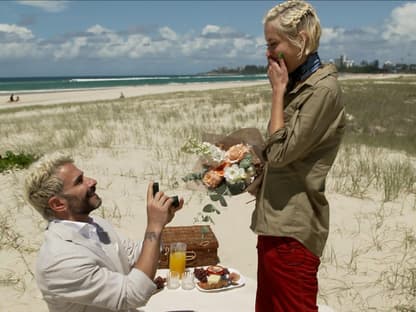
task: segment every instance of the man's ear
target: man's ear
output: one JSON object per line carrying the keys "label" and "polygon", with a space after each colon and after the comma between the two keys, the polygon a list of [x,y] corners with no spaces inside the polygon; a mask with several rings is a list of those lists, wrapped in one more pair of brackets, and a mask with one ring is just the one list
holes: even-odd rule
{"label": "man's ear", "polygon": [[52,196],[48,201],[49,206],[53,211],[58,212],[62,212],[66,210],[66,201],[62,198],[58,196]]}

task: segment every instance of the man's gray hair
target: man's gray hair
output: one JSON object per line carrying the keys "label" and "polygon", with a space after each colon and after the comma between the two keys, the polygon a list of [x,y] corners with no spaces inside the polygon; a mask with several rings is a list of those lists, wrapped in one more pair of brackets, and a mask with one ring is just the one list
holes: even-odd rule
{"label": "man's gray hair", "polygon": [[61,193],[63,190],[63,181],[56,176],[57,170],[65,164],[74,162],[71,156],[61,153],[55,153],[50,155],[46,155],[33,164],[31,166],[25,180],[24,187],[26,200],[41,214],[44,219],[49,220],[54,219],[54,214],[48,202],[51,197]]}

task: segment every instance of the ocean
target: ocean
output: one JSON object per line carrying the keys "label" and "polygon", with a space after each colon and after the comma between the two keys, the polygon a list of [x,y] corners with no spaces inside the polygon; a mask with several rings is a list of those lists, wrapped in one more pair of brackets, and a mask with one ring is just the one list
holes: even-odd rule
{"label": "ocean", "polygon": [[266,79],[266,74],[261,75],[183,75],[161,76],[123,76],[67,77],[44,77],[10,78],[0,78],[0,95],[9,94],[37,93],[38,92],[51,92],[65,90],[89,88],[103,88],[121,86],[161,85],[182,83],[209,82],[244,81],[261,80]]}

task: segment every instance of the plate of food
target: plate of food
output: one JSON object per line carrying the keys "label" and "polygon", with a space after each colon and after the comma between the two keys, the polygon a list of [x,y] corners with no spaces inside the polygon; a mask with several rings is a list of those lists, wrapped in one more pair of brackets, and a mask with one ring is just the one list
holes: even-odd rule
{"label": "plate of food", "polygon": [[238,270],[217,265],[213,266],[198,268],[194,268],[194,275],[197,280],[196,285],[197,289],[203,292],[215,292],[228,290],[244,286],[245,284],[245,279]]}

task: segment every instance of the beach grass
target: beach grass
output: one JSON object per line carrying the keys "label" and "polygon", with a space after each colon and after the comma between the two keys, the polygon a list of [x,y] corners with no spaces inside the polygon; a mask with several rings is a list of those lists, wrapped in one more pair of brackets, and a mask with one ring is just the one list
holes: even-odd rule
{"label": "beach grass", "polygon": [[[320,269],[320,300],[340,311],[413,311],[416,298],[416,236],[411,219],[416,215],[416,127],[416,78],[401,78],[376,80],[347,80],[341,82],[346,108],[348,123],[344,140],[327,182],[327,186],[333,215],[344,215],[343,222],[331,224],[331,231]],[[174,192],[181,187],[181,178],[191,171],[195,163],[194,156],[181,152],[180,148],[190,138],[200,139],[204,133],[226,134],[242,127],[255,127],[265,134],[270,110],[270,87],[266,84],[250,87],[204,91],[179,92],[113,100],[17,108],[0,110],[0,155],[7,150],[40,155],[59,150],[76,155],[79,160],[86,162],[95,157],[105,157],[115,162],[127,153],[145,155],[146,163],[118,163],[112,168],[91,168],[102,177],[99,187],[103,190],[114,188],[122,194],[121,200],[108,205],[99,212],[118,224],[133,214],[126,203],[132,199],[142,199],[133,194],[138,181],[153,179],[167,187],[166,191]],[[32,240],[22,237],[23,229],[16,225],[15,215],[6,212],[20,207],[21,215],[28,215],[28,225],[33,233],[42,233],[42,221],[25,203],[19,190],[25,170],[3,173],[0,180],[3,192],[0,220],[1,249],[10,249],[14,251],[23,271],[33,274],[25,259],[39,246],[41,239]],[[21,271],[11,270],[0,276],[0,282],[13,286],[22,280]],[[123,182],[116,186],[111,181],[116,175]],[[344,208],[340,203],[345,201],[349,202]]]}

